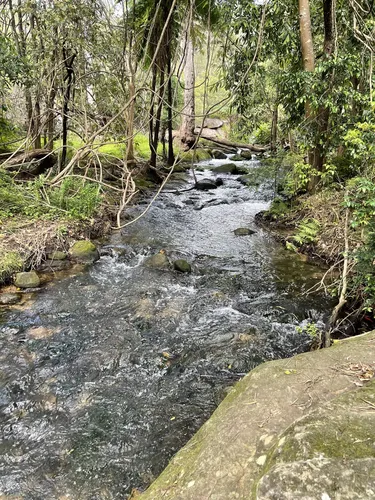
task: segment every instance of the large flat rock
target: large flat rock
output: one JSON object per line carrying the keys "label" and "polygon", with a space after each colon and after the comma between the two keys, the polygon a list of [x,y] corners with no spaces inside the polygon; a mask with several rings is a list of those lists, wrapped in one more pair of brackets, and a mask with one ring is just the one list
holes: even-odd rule
{"label": "large flat rock", "polygon": [[[375,453],[375,386],[373,379],[375,363],[375,331],[365,335],[339,342],[329,349],[302,354],[289,359],[267,362],[254,369],[236,385],[210,418],[184,448],[178,452],[164,471],[140,498],[144,500],[219,500],[241,499],[341,500],[375,498],[373,479]],[[344,477],[348,478],[339,489],[335,490],[337,480]],[[320,487],[313,492],[320,479]],[[361,487],[356,494],[356,485]]]}

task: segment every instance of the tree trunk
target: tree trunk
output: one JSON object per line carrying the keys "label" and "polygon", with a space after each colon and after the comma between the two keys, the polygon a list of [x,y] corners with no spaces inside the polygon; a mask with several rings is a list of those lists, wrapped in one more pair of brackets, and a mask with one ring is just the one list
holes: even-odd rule
{"label": "tree trunk", "polygon": [[66,84],[65,90],[63,98],[62,129],[62,153],[61,157],[60,168],[62,168],[66,162],[67,150],[68,119],[69,110],[69,106],[72,88],[74,83],[74,74],[73,65],[76,55],[75,53],[69,56],[65,48],[63,48],[63,57],[66,73],[64,80]]}
{"label": "tree trunk", "polygon": [[278,103],[276,103],[273,112],[272,116],[271,135],[271,151],[276,151],[277,139],[278,118],[278,107],[279,107]]}
{"label": "tree trunk", "polygon": [[165,91],[164,90],[165,73],[164,70],[161,70],[160,75],[160,83],[156,115],[155,120],[155,125],[153,133],[153,145],[151,153],[150,164],[152,167],[156,168],[157,154],[157,150],[159,141],[159,137],[161,121],[161,116]]}
{"label": "tree trunk", "polygon": [[[315,142],[315,146],[313,150],[312,163],[313,168],[318,172],[322,172],[324,168],[325,156],[328,143],[330,113],[328,108],[324,106],[320,106],[316,115],[317,129]],[[331,58],[334,50],[334,5],[333,0],[323,0],[324,26],[324,33],[323,54],[325,59]],[[327,83],[327,92],[330,91],[331,83],[331,75],[326,71],[322,76],[323,80]],[[314,191],[319,180],[317,176],[312,178],[309,184],[309,190]]]}
{"label": "tree trunk", "polygon": [[167,125],[168,133],[168,152],[167,165],[172,166],[175,160],[174,156],[173,145],[173,96],[172,81],[171,58],[170,47],[168,44],[168,121]]}
{"label": "tree trunk", "polygon": [[194,129],[195,127],[195,78],[194,55],[194,49],[192,40],[190,34],[188,34],[186,42],[186,55],[184,71],[185,77],[184,100],[184,107],[182,117],[182,121],[180,129],[180,139],[186,150],[190,149],[195,143]]}
{"label": "tree trunk", "polygon": [[135,107],[135,80],[134,75],[132,72],[129,84],[129,96],[131,100],[128,111],[127,115],[126,136],[127,134],[126,157],[126,161],[127,165],[131,165],[135,163],[134,148],[134,129]]}
{"label": "tree trunk", "polygon": [[153,149],[154,141],[154,109],[157,78],[158,69],[155,63],[152,70],[152,74],[151,93],[152,91],[151,99],[149,115],[150,115],[149,120],[149,145],[151,152],[150,163],[152,166],[154,161],[156,167],[156,153]]}
{"label": "tree trunk", "polygon": [[310,11],[310,7],[309,0],[299,0],[299,9],[300,27],[301,49],[302,53],[304,70],[309,72],[313,72],[315,68],[315,59],[313,43],[311,24]]}

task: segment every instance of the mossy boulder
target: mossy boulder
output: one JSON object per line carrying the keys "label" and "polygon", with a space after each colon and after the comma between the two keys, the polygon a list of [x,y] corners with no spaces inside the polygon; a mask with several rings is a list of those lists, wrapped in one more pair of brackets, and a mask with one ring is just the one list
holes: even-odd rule
{"label": "mossy boulder", "polygon": [[40,279],[38,275],[35,271],[31,271],[29,272],[25,272],[17,273],[15,276],[14,283],[16,287],[21,288],[36,288],[40,286]]}
{"label": "mossy boulder", "polygon": [[169,267],[169,262],[168,258],[165,253],[160,252],[150,257],[148,257],[145,261],[145,266],[150,268],[157,269],[164,269]]}
{"label": "mossy boulder", "polygon": [[174,261],[173,265],[175,270],[176,270],[183,273],[190,273],[191,271],[191,267],[190,263],[183,259],[179,259],[175,261]]}
{"label": "mossy boulder", "polygon": [[93,263],[100,258],[99,252],[97,248],[91,241],[87,240],[82,240],[74,243],[70,250],[70,254],[72,258],[78,262],[83,263]]}
{"label": "mossy boulder", "polygon": [[238,173],[237,168],[237,166],[233,163],[228,163],[212,168],[212,172],[217,173],[223,173],[234,174]]}
{"label": "mossy boulder", "polygon": [[289,359],[262,363],[236,384],[211,417],[187,444],[172,459],[169,465],[154,483],[140,496],[140,500],[193,500],[207,498],[219,500],[300,500],[373,499],[375,489],[375,450],[374,446],[375,396],[374,362],[375,356],[375,331],[365,335],[340,342],[330,348],[302,354]]}
{"label": "mossy boulder", "polygon": [[240,154],[241,158],[247,160],[251,160],[253,156],[253,153],[249,150],[242,150]]}
{"label": "mossy boulder", "polygon": [[227,157],[227,155],[221,150],[217,149],[213,149],[211,152],[212,157],[215,159],[226,159]]}
{"label": "mossy boulder", "polygon": [[49,260],[55,260],[62,261],[66,259],[67,258],[67,254],[65,252],[59,251],[56,251],[49,253],[47,256]]}

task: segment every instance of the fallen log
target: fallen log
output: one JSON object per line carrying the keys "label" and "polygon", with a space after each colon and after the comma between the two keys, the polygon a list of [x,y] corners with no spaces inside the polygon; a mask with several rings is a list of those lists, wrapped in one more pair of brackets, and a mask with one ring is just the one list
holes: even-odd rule
{"label": "fallen log", "polygon": [[214,138],[207,135],[203,132],[200,134],[195,131],[195,135],[199,136],[201,140],[202,139],[208,140],[214,143],[222,146],[238,148],[243,149],[247,149],[254,152],[265,152],[270,150],[270,146],[262,146],[254,144],[249,144],[233,142],[226,139],[220,138]]}
{"label": "fallen log", "polygon": [[9,159],[5,159],[4,163],[1,164],[0,167],[9,172],[16,172],[20,175],[28,177],[41,175],[42,174],[49,169],[53,167],[57,159],[55,154],[45,149],[36,149],[38,150],[22,151]]}

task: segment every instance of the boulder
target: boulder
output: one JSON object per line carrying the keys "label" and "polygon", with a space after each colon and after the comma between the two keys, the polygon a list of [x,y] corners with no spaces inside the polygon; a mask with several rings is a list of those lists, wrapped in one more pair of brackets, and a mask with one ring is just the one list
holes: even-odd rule
{"label": "boulder", "polygon": [[215,183],[217,187],[218,185],[218,187],[223,185],[224,183],[223,179],[219,177],[215,179]]}
{"label": "boulder", "polygon": [[291,358],[263,363],[238,382],[210,418],[188,443],[172,459],[169,465],[154,483],[140,496],[140,500],[193,500],[207,498],[218,500],[236,499],[241,500],[349,500],[374,498],[375,484],[374,428],[375,422],[375,380],[374,375],[375,331],[364,335],[341,341],[330,348],[301,354]]}
{"label": "boulder", "polygon": [[196,182],[195,187],[197,189],[203,191],[214,189],[218,188],[217,187],[215,180],[205,178],[201,180]]}
{"label": "boulder", "polygon": [[[204,121],[204,128],[212,129],[216,129],[221,128],[224,124],[225,123],[221,120],[216,118],[205,118]],[[200,127],[203,125],[201,124],[197,125]]]}
{"label": "boulder", "polygon": [[35,271],[31,271],[29,272],[25,272],[17,273],[15,276],[14,284],[19,288],[36,288],[40,286],[40,279],[38,275]]}
{"label": "boulder", "polygon": [[227,159],[227,155],[221,150],[217,149],[213,149],[211,152],[213,158],[216,159]]}
{"label": "boulder", "polygon": [[223,173],[234,174],[238,173],[236,165],[233,163],[227,163],[213,168],[212,171],[212,172],[217,173]]}
{"label": "boulder", "polygon": [[256,233],[255,231],[248,228],[244,228],[242,227],[234,230],[234,235],[237,236],[244,236],[251,235]]}
{"label": "boulder", "polygon": [[3,293],[1,294],[0,295],[0,305],[11,305],[15,304],[19,302],[21,298],[19,294],[13,293]]}
{"label": "boulder", "polygon": [[65,252],[59,251],[56,251],[49,253],[47,256],[49,260],[55,260],[62,261],[66,259],[67,258],[67,254]]}
{"label": "boulder", "polygon": [[254,153],[249,150],[242,150],[240,154],[241,158],[247,160],[251,160]]}
{"label": "boulder", "polygon": [[182,259],[177,259],[179,260],[174,261],[173,265],[175,270],[185,273],[190,273],[191,271],[191,266],[186,260]]}
{"label": "boulder", "polygon": [[159,252],[159,253],[149,257],[145,260],[145,266],[151,268],[157,269],[159,268],[161,269],[169,267],[169,261],[167,257],[164,253]]}
{"label": "boulder", "polygon": [[87,240],[82,240],[74,243],[70,250],[70,254],[72,258],[78,262],[83,263],[93,263],[98,260],[99,260],[100,256],[97,248],[91,241]]}

